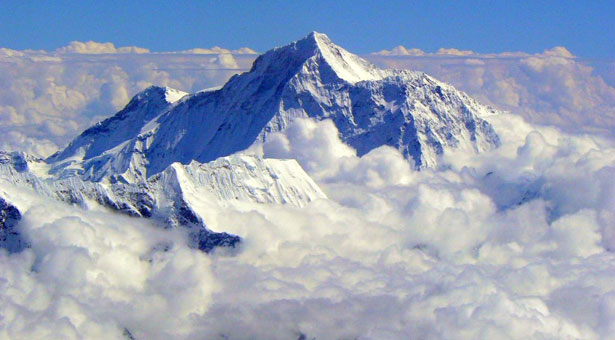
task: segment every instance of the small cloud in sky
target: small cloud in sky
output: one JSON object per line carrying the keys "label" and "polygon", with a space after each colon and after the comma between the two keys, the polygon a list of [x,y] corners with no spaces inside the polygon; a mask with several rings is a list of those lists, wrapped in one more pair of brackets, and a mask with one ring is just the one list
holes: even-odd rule
{"label": "small cloud in sky", "polygon": [[124,53],[139,54],[144,53],[148,53],[151,51],[145,48],[133,46],[124,47],[120,47],[116,48],[114,44],[109,42],[105,43],[101,43],[92,41],[83,42],[77,41],[71,41],[68,46],[66,46],[59,48],[54,51],[57,53],[68,53],[91,54],[103,54]]}
{"label": "small cloud in sky", "polygon": [[436,53],[436,55],[458,56],[468,56],[473,55],[476,53],[475,52],[468,50],[461,50],[453,48],[440,48]]}
{"label": "small cloud in sky", "polygon": [[234,50],[230,50],[216,46],[212,48],[197,48],[184,50],[177,53],[194,54],[257,54],[257,52],[249,48],[245,47]]}
{"label": "small cloud in sky", "polygon": [[427,53],[420,49],[414,48],[407,48],[403,46],[400,45],[390,50],[382,50],[378,52],[377,52],[372,53],[378,55],[395,56],[422,56],[427,54]]}

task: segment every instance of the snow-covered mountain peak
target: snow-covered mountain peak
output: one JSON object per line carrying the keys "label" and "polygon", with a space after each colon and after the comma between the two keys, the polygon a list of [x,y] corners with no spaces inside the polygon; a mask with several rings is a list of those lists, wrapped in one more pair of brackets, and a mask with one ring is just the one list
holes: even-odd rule
{"label": "snow-covered mountain peak", "polygon": [[175,103],[185,96],[189,94],[188,93],[183,91],[168,87],[164,87],[165,91],[165,100],[170,103]]}
{"label": "snow-covered mountain peak", "polygon": [[86,160],[100,155],[106,151],[114,148],[126,141],[137,136],[145,125],[162,113],[168,110],[183,97],[187,95],[185,92],[168,87],[151,86],[136,94],[124,108],[113,116],[98,123],[87,129],[69,144],[67,148],[49,157],[46,161],[54,163],[69,159]]}
{"label": "snow-covered mountain peak", "polygon": [[182,97],[188,93],[184,92],[173,88],[151,85],[134,96],[127,106],[134,102],[136,103],[140,102],[151,101],[160,101],[164,100],[168,103],[174,103]]}
{"label": "snow-covered mountain peak", "polygon": [[369,62],[349,52],[332,42],[326,34],[313,32],[304,39],[312,39],[316,44],[318,52],[338,77],[352,84],[362,81],[382,79],[387,73],[377,68]]}
{"label": "snow-covered mountain peak", "polygon": [[161,86],[151,85],[134,96],[127,106],[134,105],[138,105],[138,103],[151,102],[156,103],[160,103],[165,102],[169,104],[175,103],[188,94],[188,93],[177,89],[166,86]]}
{"label": "snow-covered mountain peak", "polygon": [[[211,202],[240,203],[277,203],[301,206],[324,195],[295,161],[264,160],[245,156],[232,156],[258,142],[264,142],[271,133],[285,130],[295,119],[308,118],[318,120],[330,119],[336,126],[341,140],[357,150],[359,157],[383,145],[394,147],[418,168],[437,167],[443,154],[457,152],[475,154],[498,147],[500,141],[492,126],[483,118],[493,111],[450,86],[421,73],[401,70],[382,70],[336,45],[324,34],[313,32],[304,38],[267,52],[256,59],[250,71],[233,77],[220,89],[188,95],[180,91],[165,87],[152,86],[139,93],[118,113],[86,130],[65,149],[44,161],[11,154],[0,157],[0,178],[5,177],[11,183],[25,183],[50,196],[77,204],[91,200],[135,216],[171,218],[171,225],[201,225],[206,221],[198,210]],[[208,242],[204,249],[213,244],[234,244],[236,238],[215,236],[222,243]]]}
{"label": "snow-covered mountain peak", "polygon": [[317,71],[324,82],[334,82],[340,80],[353,84],[361,81],[381,79],[386,76],[387,72],[379,69],[369,62],[349,52],[332,42],[326,34],[316,32],[312,32],[305,37],[284,46],[275,48],[267,52],[256,60],[250,73],[270,75],[274,74],[285,75],[287,79],[291,76],[304,70],[310,72]]}

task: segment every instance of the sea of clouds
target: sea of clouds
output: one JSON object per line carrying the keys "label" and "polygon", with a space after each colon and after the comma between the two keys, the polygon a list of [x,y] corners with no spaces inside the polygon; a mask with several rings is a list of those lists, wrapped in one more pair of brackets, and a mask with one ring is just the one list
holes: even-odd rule
{"label": "sea of clouds", "polygon": [[[573,73],[559,79],[544,64],[545,83],[573,79],[572,83],[547,86],[546,94],[530,93],[530,99],[548,103],[549,109],[519,105],[541,115],[533,121],[530,113],[507,113],[488,118],[502,139],[502,148],[470,158],[460,154],[445,154],[440,168],[417,171],[396,150],[383,146],[359,158],[354,150],[341,142],[333,122],[301,120],[249,150],[271,158],[295,158],[329,196],[301,208],[282,205],[256,205],[240,208],[225,207],[207,214],[206,222],[211,228],[241,235],[245,240],[233,255],[223,250],[208,255],[187,247],[184,231],[159,229],[152,221],[124,217],[98,208],[90,211],[43,199],[23,189],[2,185],[0,195],[17,205],[24,215],[19,227],[33,247],[17,254],[0,253],[0,338],[281,339],[615,339],[615,141],[600,118],[605,112],[576,111],[577,130],[566,113],[551,126],[535,124],[568,104],[565,99],[549,97],[576,86],[590,92],[597,90],[576,84],[584,79],[599,81],[607,90],[594,102],[598,108],[613,88],[592,72],[587,79]],[[13,127],[37,145],[43,126]],[[97,115],[82,118],[76,110],[66,121],[96,119]],[[139,88],[132,75],[124,79],[133,91]],[[510,67],[509,77],[520,68],[521,58]],[[49,135],[49,144],[59,144],[62,139]],[[498,98],[495,92],[484,91],[485,98]],[[555,56],[575,65],[575,58]],[[100,62],[92,70],[112,67]],[[197,88],[213,85],[202,79]],[[528,57],[546,61],[550,55]],[[167,85],[177,81],[169,72]],[[196,88],[176,86],[184,91]]]}

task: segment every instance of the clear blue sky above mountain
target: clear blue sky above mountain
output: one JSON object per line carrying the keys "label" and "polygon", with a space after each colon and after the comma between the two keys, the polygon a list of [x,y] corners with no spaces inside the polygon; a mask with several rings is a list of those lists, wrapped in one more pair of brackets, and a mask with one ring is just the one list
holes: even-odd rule
{"label": "clear blue sky above mountain", "polygon": [[130,1],[86,1],[0,1],[0,46],[15,49],[41,49],[52,50],[74,40],[87,41],[112,42],[118,46],[134,45],[148,48],[154,51],[166,51],[218,45],[229,48],[248,47],[261,51],[295,40],[314,30],[326,33],[337,43],[356,53],[367,53],[400,45],[434,51],[441,47],[467,49],[483,53],[509,51],[539,52],[554,46],[564,46],[579,56],[593,58],[611,58],[615,56],[615,30],[613,26],[615,7],[612,1],[391,1],[384,2],[368,1],[185,1],[148,2]]}

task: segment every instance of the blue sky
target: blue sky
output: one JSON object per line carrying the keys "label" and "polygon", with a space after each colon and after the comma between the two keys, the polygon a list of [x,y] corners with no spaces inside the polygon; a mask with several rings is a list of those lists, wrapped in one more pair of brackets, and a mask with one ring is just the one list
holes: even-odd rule
{"label": "blue sky", "polygon": [[89,1],[12,1],[0,0],[0,46],[15,49],[43,49],[52,50],[73,40],[86,41],[112,42],[118,46],[134,45],[148,48],[154,51],[166,51],[218,45],[229,48],[248,47],[261,51],[295,40],[314,30],[326,33],[337,43],[356,53],[367,53],[400,45],[434,51],[441,47],[467,49],[483,53],[510,51],[540,52],[554,46],[565,46],[576,55],[588,58],[613,58],[615,54],[615,30],[613,26],[615,3],[608,1],[388,1],[183,1],[179,2],[107,1],[94,3]]}

